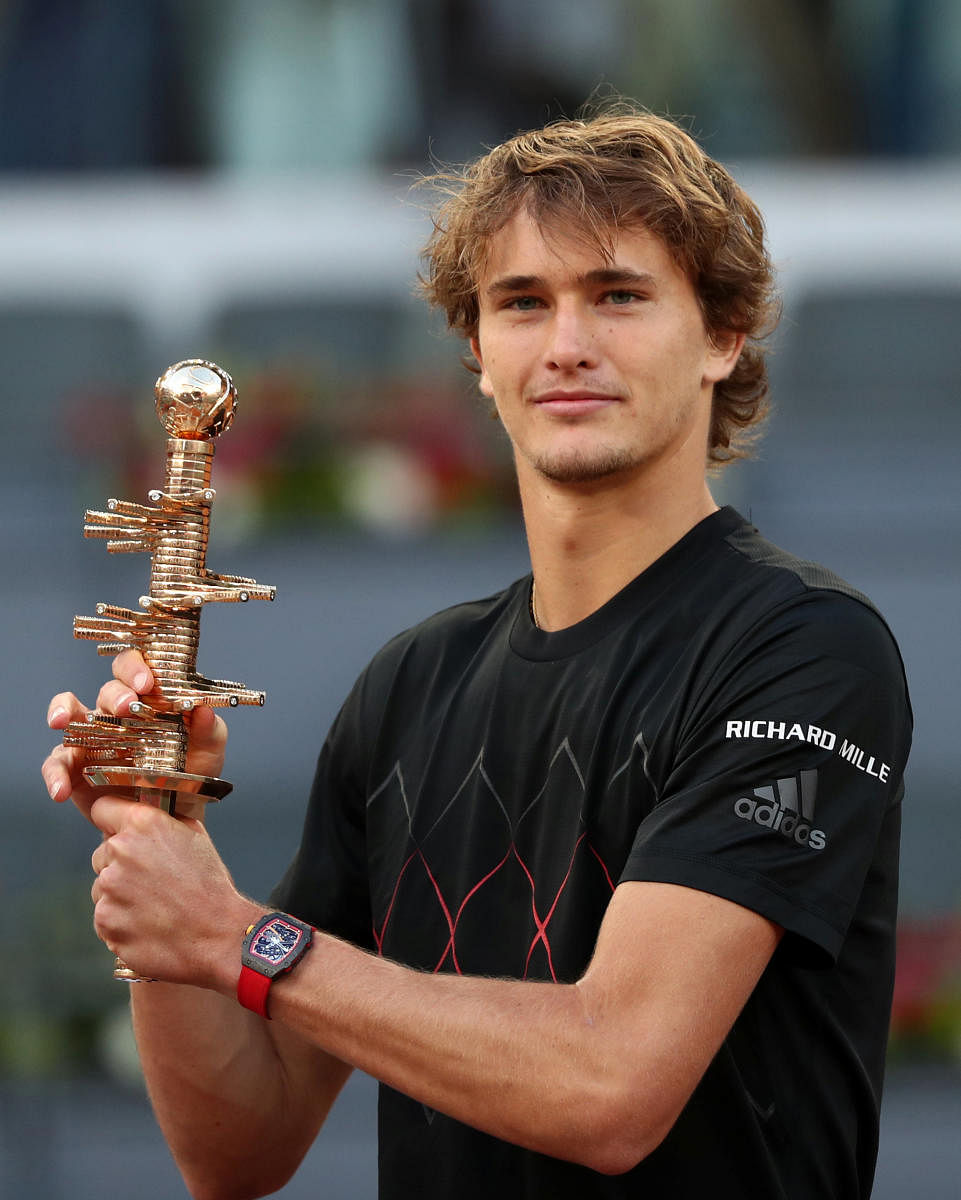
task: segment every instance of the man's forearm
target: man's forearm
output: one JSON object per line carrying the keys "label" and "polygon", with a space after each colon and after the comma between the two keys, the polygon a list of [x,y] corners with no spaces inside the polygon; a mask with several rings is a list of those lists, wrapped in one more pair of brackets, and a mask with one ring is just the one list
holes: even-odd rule
{"label": "man's forearm", "polygon": [[619,886],[609,906],[591,965],[577,984],[556,984],[423,973],[398,965],[321,934],[296,969],[272,987],[272,1016],[315,1044],[425,1104],[502,1139],[611,1174],[628,1169],[655,1148],[670,1129],[723,1040],[777,945],[780,931],[757,914],[717,897],[670,885],[631,883]]}
{"label": "man's forearm", "polygon": [[[280,1025],[269,1023],[240,1007],[235,1000],[209,990],[182,985],[151,983],[132,988],[133,1023],[154,1114],[194,1197],[254,1197],[278,1190],[300,1162],[351,1069],[301,1041]],[[270,1157],[257,1153],[266,1133],[275,1151]]]}
{"label": "man's forearm", "polygon": [[321,934],[301,966],[273,987],[271,1010],[276,1022],[283,1022],[371,1075],[435,1109],[500,1138],[554,1156],[580,1161],[603,1171],[624,1170],[650,1149],[662,1133],[657,1112],[633,1114],[630,1148],[619,1143],[628,1096],[636,1097],[630,1065],[637,1057],[617,1044],[618,1029],[587,1012],[579,986],[420,973],[379,958]]}

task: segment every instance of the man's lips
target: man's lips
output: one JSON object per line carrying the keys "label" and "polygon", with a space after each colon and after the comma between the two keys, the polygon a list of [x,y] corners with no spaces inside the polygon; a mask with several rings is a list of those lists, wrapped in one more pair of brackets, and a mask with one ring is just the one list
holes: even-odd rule
{"label": "man's lips", "polygon": [[555,390],[542,393],[533,397],[533,403],[542,410],[558,416],[571,416],[586,415],[619,402],[619,396],[592,390],[565,391]]}

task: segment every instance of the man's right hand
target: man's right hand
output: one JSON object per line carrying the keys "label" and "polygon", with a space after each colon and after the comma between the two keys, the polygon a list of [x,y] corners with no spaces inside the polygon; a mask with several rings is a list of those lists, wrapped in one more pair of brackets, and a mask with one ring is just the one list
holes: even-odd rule
{"label": "man's right hand", "polygon": [[[103,789],[93,789],[84,781],[82,772],[88,761],[83,749],[66,747],[61,744],[54,748],[42,765],[41,772],[51,798],[59,803],[71,799],[82,813],[90,820],[90,806]],[[113,678],[101,687],[96,706],[99,711],[116,716],[129,716],[129,704],[141,697],[149,697],[154,687],[154,679],[142,656],[136,650],[128,650],[117,656],[112,663]],[[199,706],[184,717],[190,734],[186,769],[189,773],[217,777],[222,770],[227,736],[227,724],[209,707]],[[61,730],[71,721],[83,720],[89,710],[71,691],[55,695],[48,706],[47,720],[50,729]]]}

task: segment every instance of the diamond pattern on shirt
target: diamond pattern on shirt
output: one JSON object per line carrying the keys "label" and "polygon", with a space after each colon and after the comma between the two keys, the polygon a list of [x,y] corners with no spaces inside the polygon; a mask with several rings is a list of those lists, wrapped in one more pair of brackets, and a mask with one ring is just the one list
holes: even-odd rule
{"label": "diamond pattern on shirt", "polygon": [[555,980],[573,977],[583,968],[584,947],[571,947],[558,960],[552,933],[558,923],[583,925],[585,898],[594,915],[593,932],[615,886],[606,867],[591,844],[583,817],[584,777],[566,738],[551,757],[547,777],[531,800],[507,795],[490,779],[482,747],[460,785],[445,802],[426,794],[430,786],[411,788],[399,761],[368,801],[368,820],[376,820],[381,828],[376,844],[388,846],[393,863],[376,863],[373,901],[375,945],[380,953],[394,958],[393,945],[404,961],[428,970],[472,974],[505,973],[505,962],[513,978]]}

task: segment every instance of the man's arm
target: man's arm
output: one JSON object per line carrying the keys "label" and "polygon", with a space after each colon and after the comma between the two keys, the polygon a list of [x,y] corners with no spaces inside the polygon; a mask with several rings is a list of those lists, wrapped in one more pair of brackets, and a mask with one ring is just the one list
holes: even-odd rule
{"label": "man's arm", "polygon": [[287,1182],[311,1145],[339,1091],[350,1074],[350,1067],[302,1040],[279,1021],[267,1022],[240,1007],[234,999],[203,989],[161,983],[132,987],[133,1026],[156,1118],[192,1196],[198,1200],[222,1198],[241,1200],[275,1192]]}
{"label": "man's arm", "polygon": [[[295,1171],[350,1072],[350,1067],[310,1045],[278,1023],[268,1023],[240,1007],[233,996],[222,996],[205,987],[155,983],[131,988],[134,1026],[145,1075],[158,1122],[194,1197],[255,1197],[279,1189]],[[261,912],[257,906],[238,895],[200,824],[168,821],[161,828],[174,841],[154,846],[174,874],[150,876],[155,886],[143,889],[143,898],[167,924],[176,906],[167,903],[173,893],[185,907],[212,914],[215,925],[226,921],[235,934],[238,972],[241,929]],[[59,745],[43,763],[42,774],[53,800],[71,800],[90,821],[98,793],[82,780],[83,753]],[[115,678],[102,687],[96,704],[101,711],[124,715],[137,695],[150,693],[154,681],[139,655],[129,651],[114,660]],[[218,776],[222,767],[227,730],[210,708],[193,712],[188,770]],[[47,721],[55,730],[83,717],[86,707],[70,692],[52,699]],[[217,885],[234,909],[219,915],[205,890],[191,892],[187,879],[195,876]],[[95,853],[95,869],[103,870],[108,856],[114,858],[114,874],[124,870],[124,839],[113,838],[110,851],[101,846]],[[193,977],[208,948],[200,940],[189,945],[180,966],[181,975]],[[141,814],[149,809],[116,798],[108,802]],[[122,923],[127,914],[111,909],[108,901],[104,918]],[[103,898],[100,876],[91,889],[96,904]],[[111,935],[98,928],[101,937],[116,950]],[[104,826],[105,840],[115,831]]]}
{"label": "man's arm", "polygon": [[328,1051],[433,1108],[508,1141],[608,1173],[624,1172],[653,1150],[670,1130],[757,982],[780,938],[780,929],[753,912],[709,894],[667,884],[628,882],[618,886],[603,922],[593,959],[582,979],[572,986],[418,973],[321,935],[296,970],[273,987],[272,1015]]}
{"label": "man's arm", "polygon": [[[510,1142],[610,1173],[626,1171],[657,1146],[670,1129],[747,999],[777,945],[779,931],[770,921],[727,900],[670,884],[630,882],[617,887],[601,927],[593,961],[579,983],[566,985],[422,973],[399,965],[321,933],[293,971],[273,984],[269,1003],[272,1021],[316,1049],[304,1060],[295,1037],[255,1043],[256,1087],[230,1100],[232,1081],[243,1071],[244,1030],[253,1029],[246,1014],[226,1014],[216,1036],[223,1043],[222,1061],[208,1055],[193,1096],[200,1103],[206,1087],[242,1111],[244,1128],[288,1142],[289,1105],[304,1103],[310,1112],[292,1142],[306,1148],[341,1080],[329,1063],[349,1063],[439,1111]],[[94,854],[96,923],[99,935],[141,973],[217,991],[227,1007],[235,1003],[241,933],[264,909],[238,895],[202,828],[112,796],[95,801],[92,819],[109,836]],[[205,1143],[177,1114],[178,1096],[191,1066],[171,1067],[172,1048],[158,1002],[150,999],[148,1071],[165,1082],[159,1105],[188,1178],[217,1177],[218,1155],[231,1149],[205,1117]],[[137,997],[141,1034],[148,1009]]]}
{"label": "man's arm", "polygon": [[[262,908],[239,893],[200,822],[175,820],[155,808],[110,796],[96,799],[90,813],[106,838],[93,854],[95,925],[103,940],[147,976],[166,981],[134,986],[132,993],[134,1031],[157,1120],[193,1196],[237,1200],[273,1193],[287,1182],[310,1147],[351,1068],[279,1022],[267,1022],[240,1007],[235,996],[244,929],[261,914]],[[227,978],[220,982],[211,967],[222,959]]]}

